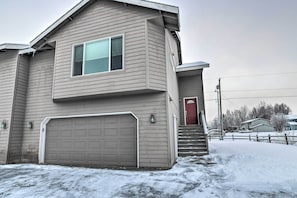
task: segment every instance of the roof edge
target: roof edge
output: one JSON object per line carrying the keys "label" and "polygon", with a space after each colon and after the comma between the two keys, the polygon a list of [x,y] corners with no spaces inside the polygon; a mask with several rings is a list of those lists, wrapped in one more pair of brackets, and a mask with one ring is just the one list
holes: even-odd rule
{"label": "roof edge", "polygon": [[30,47],[29,45],[25,44],[9,43],[2,43],[4,44],[0,44],[0,50],[20,50],[25,49]]}
{"label": "roof edge", "polygon": [[58,19],[51,25],[36,37],[30,42],[30,46],[34,46],[37,43],[48,34],[56,28],[61,24],[68,18],[89,2],[91,1],[89,0],[83,0],[77,4],[71,9],[63,15]]}
{"label": "roof edge", "polygon": [[159,10],[176,14],[179,14],[179,8],[176,6],[165,4],[157,2],[155,2],[144,0],[114,0],[114,1],[122,3],[125,3],[133,5],[137,5],[137,6],[149,8]]}
{"label": "roof edge", "polygon": [[176,72],[182,72],[186,71],[197,70],[207,68],[209,67],[209,63],[204,62],[200,61],[198,62],[188,63],[180,65],[176,67]]}
{"label": "roof edge", "polygon": [[[69,18],[84,6],[89,3],[93,1],[94,0],[83,0],[77,4],[71,9],[63,15],[58,19],[51,25],[36,37],[30,42],[30,46],[32,47],[45,37],[50,33],[60,26],[65,20]],[[176,6],[169,5],[150,1],[144,0],[112,0],[121,3],[125,3],[142,7],[154,9],[172,13],[179,15],[179,8]]]}

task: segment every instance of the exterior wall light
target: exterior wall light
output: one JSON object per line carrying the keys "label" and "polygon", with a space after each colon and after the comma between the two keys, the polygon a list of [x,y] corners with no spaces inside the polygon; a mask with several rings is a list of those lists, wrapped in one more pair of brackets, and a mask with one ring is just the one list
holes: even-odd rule
{"label": "exterior wall light", "polygon": [[27,124],[27,128],[32,129],[33,129],[33,122],[31,121],[30,120]]}
{"label": "exterior wall light", "polygon": [[0,129],[6,129],[7,127],[7,123],[4,119],[0,124]]}
{"label": "exterior wall light", "polygon": [[156,124],[156,119],[154,114],[151,114],[150,117],[150,123],[154,124],[155,122]]}

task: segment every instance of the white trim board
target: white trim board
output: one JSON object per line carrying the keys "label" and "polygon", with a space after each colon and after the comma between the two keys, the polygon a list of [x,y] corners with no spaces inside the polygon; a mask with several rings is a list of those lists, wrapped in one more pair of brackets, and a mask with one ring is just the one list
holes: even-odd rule
{"label": "white trim board", "polygon": [[47,117],[41,122],[40,127],[40,131],[39,150],[39,162],[40,164],[44,164],[45,162],[45,153],[46,133],[46,126],[49,122],[50,120],[55,119],[77,118],[90,117],[110,116],[115,115],[132,115],[136,120],[137,125],[136,127],[137,149],[137,168],[139,168],[139,154],[140,156],[139,147],[139,120],[137,116],[134,113],[130,112],[112,112],[114,113],[110,113],[90,114],[75,115],[61,116],[57,116]]}

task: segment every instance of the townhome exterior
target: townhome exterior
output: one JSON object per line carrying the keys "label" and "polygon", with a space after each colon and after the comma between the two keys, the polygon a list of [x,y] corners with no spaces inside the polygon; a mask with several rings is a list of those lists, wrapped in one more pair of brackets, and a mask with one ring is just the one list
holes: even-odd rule
{"label": "townhome exterior", "polygon": [[201,62],[182,64],[180,37],[177,33],[180,29],[178,7],[140,0],[117,0],[113,1],[101,0],[83,0],[34,39],[29,45],[4,44],[0,46],[0,70],[3,76],[0,80],[1,99],[0,110],[0,164],[22,162],[100,167],[171,168],[177,158],[177,125],[201,125],[200,112],[204,111],[204,99],[202,73],[204,68],[208,67],[207,63]]}

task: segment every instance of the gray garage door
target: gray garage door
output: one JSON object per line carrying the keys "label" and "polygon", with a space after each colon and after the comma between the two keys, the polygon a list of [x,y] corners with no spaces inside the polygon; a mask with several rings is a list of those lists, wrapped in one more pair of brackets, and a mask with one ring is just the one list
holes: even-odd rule
{"label": "gray garage door", "polygon": [[47,125],[45,153],[45,163],[50,164],[55,164],[74,165],[96,167],[123,167],[137,167],[137,152],[136,119],[130,115],[118,115],[114,116],[91,117],[77,118],[52,119]]}

